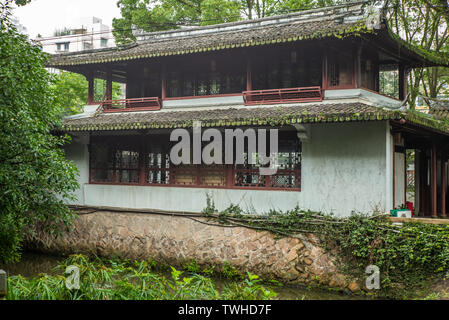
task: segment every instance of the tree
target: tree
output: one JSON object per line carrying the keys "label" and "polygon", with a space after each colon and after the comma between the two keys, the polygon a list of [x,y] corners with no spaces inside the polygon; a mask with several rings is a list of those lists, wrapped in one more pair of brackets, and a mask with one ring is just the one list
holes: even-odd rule
{"label": "tree", "polygon": [[447,0],[424,0],[422,1],[438,14],[442,16],[446,21],[447,24],[449,24],[449,4]]}
{"label": "tree", "polygon": [[[88,82],[84,76],[80,74],[62,71],[60,74],[55,76],[55,80],[52,86],[55,95],[59,105],[63,106],[65,115],[70,115],[82,112],[84,107],[88,102]],[[112,89],[112,99],[119,99],[122,93],[122,91],[119,83],[113,82]],[[94,87],[95,91],[95,95],[100,100],[104,96],[105,84],[103,85]],[[105,82],[104,80],[100,82]]]}
{"label": "tree", "polygon": [[[395,33],[406,41],[414,46],[427,50],[431,50],[439,52],[449,51],[449,36],[448,25],[440,13],[434,9],[433,5],[429,5],[427,0],[388,0],[385,4],[388,14],[389,24]],[[449,83],[449,72],[448,68],[442,67],[430,67],[428,68],[417,68],[410,72],[408,80],[409,102],[413,109],[415,105],[416,99],[419,95],[425,95],[432,98],[436,98],[444,89]]]}
{"label": "tree", "polygon": [[73,193],[78,187],[76,179],[77,170],[75,165],[67,160],[62,147],[69,141],[69,137],[53,135],[52,131],[60,125],[63,108],[60,104],[60,99],[52,88],[53,76],[46,71],[45,64],[48,57],[39,46],[33,45],[24,35],[20,35],[9,20],[10,6],[5,4],[0,7],[0,87],[0,254],[0,262],[19,260],[21,247],[26,235],[38,223],[43,224],[49,232],[57,233],[63,230],[61,226],[69,227],[74,215],[63,202],[73,198]]}
{"label": "tree", "polygon": [[187,25],[193,25],[202,26],[248,19],[261,18],[277,14],[313,8],[337,3],[340,1],[332,0],[286,0],[282,1],[276,0],[160,0],[119,0],[117,4],[121,11],[122,18],[113,20],[113,32],[117,43],[122,44],[135,41],[132,31],[133,28],[140,29],[148,32],[155,31],[174,29]]}
{"label": "tree", "polygon": [[82,111],[83,106],[87,104],[88,90],[88,83],[84,76],[75,73],[67,72],[61,72],[60,74],[55,76],[55,80],[52,86],[55,96],[58,100],[58,104],[64,107],[65,111],[65,114],[69,115],[78,113]]}

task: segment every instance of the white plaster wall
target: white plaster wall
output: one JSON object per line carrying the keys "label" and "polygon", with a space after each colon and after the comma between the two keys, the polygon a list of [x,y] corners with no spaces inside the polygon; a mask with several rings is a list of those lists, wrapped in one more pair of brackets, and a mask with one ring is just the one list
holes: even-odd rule
{"label": "white plaster wall", "polygon": [[76,196],[77,200],[71,203],[72,204],[84,205],[85,201],[85,192],[84,190],[89,181],[89,168],[88,164],[89,158],[87,147],[88,141],[88,135],[79,135],[72,138],[72,143],[65,147],[66,157],[71,160],[75,163],[79,171],[79,175],[77,176],[77,180],[80,186],[80,188],[73,194]]}
{"label": "white plaster wall", "polygon": [[[388,200],[392,196],[387,194],[388,181],[386,176],[387,168],[387,136],[389,125],[385,122],[363,122],[358,123],[320,124],[310,125],[309,143],[303,142],[302,163],[302,191],[237,190],[177,187],[101,185],[87,184],[87,150],[79,147],[70,154],[82,173],[80,182],[84,181],[83,195],[78,202],[83,205],[158,209],[162,210],[191,211],[200,212],[206,205],[206,193],[211,194],[218,209],[223,209],[231,203],[238,204],[245,209],[253,207],[259,212],[264,212],[272,208],[284,210],[291,209],[297,205],[302,208],[322,211],[342,216],[350,214],[352,210],[370,212],[377,208],[384,211],[388,208]],[[84,150],[84,155],[74,154]]]}
{"label": "white plaster wall", "polygon": [[243,105],[244,103],[243,97],[240,95],[236,96],[211,97],[204,97],[187,99],[165,100],[163,101],[163,105],[164,109],[177,108],[189,108],[200,107],[209,106],[207,107],[214,106],[224,106],[239,105]]}
{"label": "white plaster wall", "polygon": [[377,209],[385,212],[387,195],[386,184],[386,132],[387,122],[361,122],[359,123],[342,123],[315,125],[311,126],[311,138],[309,143],[303,143],[303,154],[302,181],[303,191],[301,195],[301,207],[327,212],[332,212],[337,215],[349,215],[352,210],[364,212],[370,212]]}

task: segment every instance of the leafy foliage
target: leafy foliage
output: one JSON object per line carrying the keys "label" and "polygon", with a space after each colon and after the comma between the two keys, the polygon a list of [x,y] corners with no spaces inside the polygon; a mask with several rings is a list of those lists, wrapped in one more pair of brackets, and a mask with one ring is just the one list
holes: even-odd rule
{"label": "leafy foliage", "polygon": [[114,35],[117,43],[125,44],[136,40],[132,32],[133,28],[141,29],[148,32],[153,31],[176,29],[182,26],[196,26],[211,25],[220,23],[231,22],[247,19],[261,18],[281,13],[285,13],[329,5],[341,2],[332,0],[288,0],[284,1],[268,0],[166,0],[159,1],[152,0],[119,0],[117,4],[121,11],[122,18],[113,20]]}
{"label": "leafy foliage", "polygon": [[[275,297],[276,293],[262,286],[259,277],[250,273],[245,280],[233,283],[219,290],[212,279],[195,273],[185,277],[183,272],[171,267],[169,276],[165,276],[155,272],[152,261],[110,260],[98,259],[90,260],[84,255],[73,255],[59,264],[55,271],[55,275],[42,274],[32,279],[27,279],[21,276],[13,276],[8,278],[8,294],[7,299],[12,300],[112,300],[148,300],[233,299],[251,300],[258,299],[270,299]],[[78,266],[80,273],[80,289],[67,289],[65,284],[66,278],[64,274],[67,266]]]}
{"label": "leafy foliage", "polygon": [[[83,111],[82,109],[88,102],[88,82],[83,75],[70,72],[61,71],[61,73],[55,76],[56,78],[52,86],[54,93],[58,100],[58,104],[64,107],[64,114],[69,115],[79,113]],[[115,100],[120,98],[122,91],[119,83],[113,82],[112,85],[112,99]],[[94,86],[94,97],[96,97],[100,100],[104,97],[105,84]],[[105,82],[104,80],[96,79],[100,82]]]}
{"label": "leafy foliage", "polygon": [[62,109],[58,98],[50,86],[54,79],[45,69],[44,65],[47,58],[39,46],[32,45],[25,36],[19,34],[8,20],[9,8],[2,6],[0,29],[0,192],[0,261],[5,262],[19,259],[21,244],[27,230],[36,223],[42,223],[48,231],[57,232],[62,229],[56,227],[62,225],[69,226],[73,215],[62,201],[72,198],[72,192],[77,188],[76,175],[76,167],[70,162],[66,160],[62,146],[71,139],[67,136],[60,137],[50,134],[60,124]]}
{"label": "leafy foliage", "polygon": [[[444,9],[438,4],[439,0],[387,0],[384,5],[387,9],[389,23],[395,34],[401,37],[408,43],[415,47],[423,49],[427,51],[432,50],[438,52],[449,52],[449,42],[448,21],[442,14],[444,10],[447,10],[447,2]],[[447,87],[449,83],[449,68],[443,67],[429,67],[427,68],[417,68],[411,71],[408,78],[408,91],[410,94],[409,101],[413,109],[419,95],[424,95],[436,99],[439,95],[448,94]]]}

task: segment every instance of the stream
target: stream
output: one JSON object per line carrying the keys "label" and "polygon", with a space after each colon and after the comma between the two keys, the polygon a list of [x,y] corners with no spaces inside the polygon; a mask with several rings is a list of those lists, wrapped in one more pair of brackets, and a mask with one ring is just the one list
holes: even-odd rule
{"label": "stream", "polygon": [[[59,262],[65,259],[64,257],[48,255],[46,254],[26,252],[27,253],[23,253],[22,258],[19,262],[6,265],[0,265],[0,269],[6,270],[9,276],[16,275],[21,275],[25,277],[30,278],[42,273],[53,274],[53,268],[56,267]],[[282,286],[270,287],[278,294],[277,299],[286,300],[353,300],[364,299],[364,297],[342,293],[333,292],[325,289],[310,288],[294,285],[284,285]],[[229,280],[218,278],[213,280],[215,280],[218,286],[225,285]]]}

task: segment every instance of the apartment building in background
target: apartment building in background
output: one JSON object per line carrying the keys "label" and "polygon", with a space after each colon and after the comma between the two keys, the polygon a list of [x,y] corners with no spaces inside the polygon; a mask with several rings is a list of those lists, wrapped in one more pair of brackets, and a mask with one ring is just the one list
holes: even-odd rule
{"label": "apartment building in background", "polygon": [[112,28],[102,23],[102,19],[95,17],[86,17],[84,18],[80,18],[76,24],[59,30],[55,30],[53,35],[37,38],[35,40],[41,43],[44,51],[51,54],[66,53],[105,48],[115,47],[115,41],[112,32]]}

